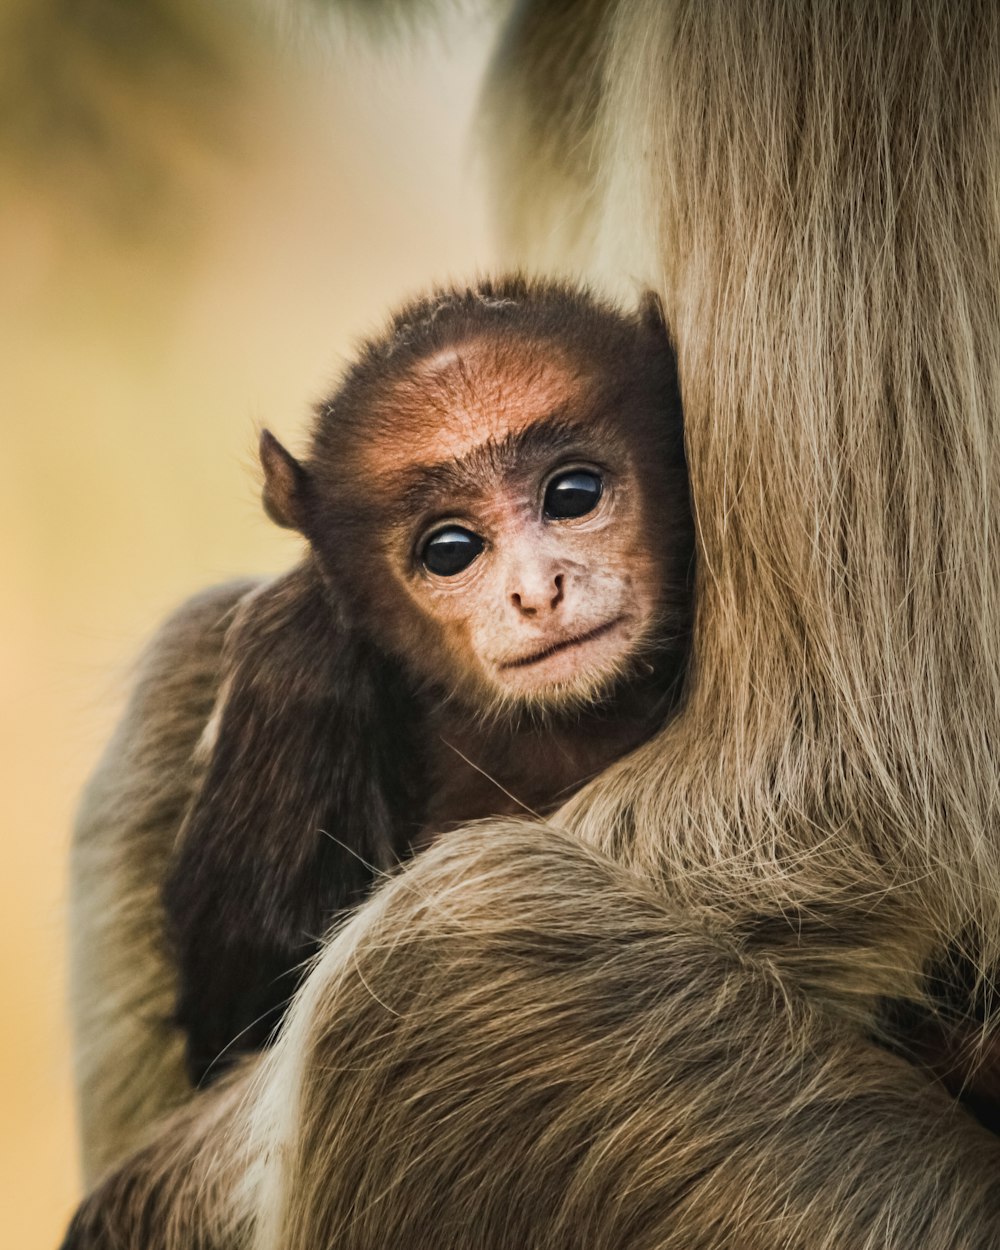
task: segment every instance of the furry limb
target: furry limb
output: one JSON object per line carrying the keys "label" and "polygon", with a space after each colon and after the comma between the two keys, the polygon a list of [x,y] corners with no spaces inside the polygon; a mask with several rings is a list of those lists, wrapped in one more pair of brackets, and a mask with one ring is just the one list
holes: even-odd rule
{"label": "furry limb", "polygon": [[[992,1247],[1000,1234],[1000,1145],[926,1076],[810,1002],[775,966],[675,912],[639,878],[576,840],[547,827],[509,824],[449,835],[383,888],[323,951],[296,998],[283,1035],[246,1086],[198,1096],[203,1112],[176,1124],[100,1189],[79,1217],[67,1248],[140,1243],[148,1250],[215,1250],[219,1246],[274,1250],[372,1250],[386,1246],[619,1250],[815,1250]],[[91,1227],[121,1242],[86,1239]]]}

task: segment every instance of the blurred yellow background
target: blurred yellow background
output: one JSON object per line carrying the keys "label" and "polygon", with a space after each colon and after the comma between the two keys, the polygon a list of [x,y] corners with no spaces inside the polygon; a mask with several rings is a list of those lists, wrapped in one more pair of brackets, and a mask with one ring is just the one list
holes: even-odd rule
{"label": "blurred yellow background", "polygon": [[433,281],[467,277],[491,266],[490,241],[469,142],[469,124],[491,32],[468,20],[418,42],[401,41],[373,53],[358,36],[249,30],[223,7],[169,0],[98,0],[74,9],[55,0],[7,0],[0,21],[0,527],[0,798],[4,846],[0,893],[0,956],[5,1007],[0,1035],[0,1196],[5,1244],[23,1250],[56,1247],[78,1193],[65,978],[67,847],[74,804],[128,690],[129,660],[170,605],[200,586],[244,572],[277,569],[295,560],[296,543],[267,524],[259,506],[254,447],[261,423],[300,449],[310,403],[325,392],[357,336],[377,327],[389,306]]}

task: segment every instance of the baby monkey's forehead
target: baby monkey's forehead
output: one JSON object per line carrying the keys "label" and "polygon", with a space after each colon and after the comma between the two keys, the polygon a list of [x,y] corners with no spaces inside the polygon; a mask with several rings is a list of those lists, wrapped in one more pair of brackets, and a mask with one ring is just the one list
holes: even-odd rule
{"label": "baby monkey's forehead", "polygon": [[582,368],[553,345],[478,340],[449,347],[423,360],[388,388],[380,400],[376,423],[378,436],[365,450],[365,476],[390,483],[419,465],[429,466],[466,460],[480,448],[500,445],[556,414],[567,415],[584,400],[588,384]]}

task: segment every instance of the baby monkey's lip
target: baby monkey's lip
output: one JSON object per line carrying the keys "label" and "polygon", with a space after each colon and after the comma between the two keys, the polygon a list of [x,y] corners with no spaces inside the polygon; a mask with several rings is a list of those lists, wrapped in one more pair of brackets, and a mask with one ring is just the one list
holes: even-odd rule
{"label": "baby monkey's lip", "polygon": [[585,633],[561,641],[532,654],[517,659],[504,662],[497,665],[501,670],[525,667],[542,661],[561,651],[593,640],[600,637],[609,632],[625,620],[625,613]]}

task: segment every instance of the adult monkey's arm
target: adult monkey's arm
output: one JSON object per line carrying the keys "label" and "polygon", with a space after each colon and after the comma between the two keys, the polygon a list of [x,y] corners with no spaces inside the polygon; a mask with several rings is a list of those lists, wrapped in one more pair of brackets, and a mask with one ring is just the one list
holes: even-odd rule
{"label": "adult monkey's arm", "polygon": [[75,829],[71,869],[71,981],[79,1126],[85,1183],[90,1184],[110,1165],[135,1147],[158,1117],[185,1101],[192,1091],[184,1070],[183,1036],[172,1024],[176,1006],[176,974],[166,950],[161,892],[178,833],[197,780],[196,749],[217,696],[223,638],[237,602],[257,583],[244,581],[203,592],[180,608],[163,626],[137,665],[134,689],[120,723],[84,793]]}
{"label": "adult monkey's arm", "polygon": [[66,1246],[134,1245],[163,1250],[253,1245],[256,1250],[377,1250],[388,1245],[463,1249],[673,1247],[677,1250],[874,1247],[993,1247],[1000,1229],[1000,1145],[915,1069],[813,1007],[773,969],[675,916],[641,880],[574,839],[525,824],[449,836],[386,886],[328,946],[300,992],[283,1036],[249,1082],[200,1095],[176,1124],[105,1183],[81,1210]]}

